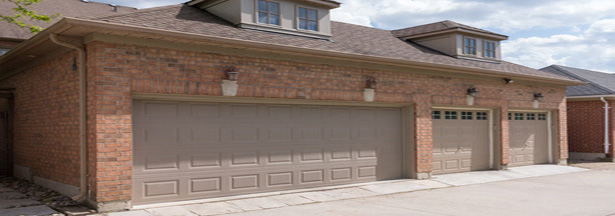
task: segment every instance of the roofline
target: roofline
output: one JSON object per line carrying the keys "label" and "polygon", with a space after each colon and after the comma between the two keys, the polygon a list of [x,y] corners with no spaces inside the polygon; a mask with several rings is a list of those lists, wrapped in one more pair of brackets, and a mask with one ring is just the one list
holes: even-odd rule
{"label": "roofline", "polygon": [[565,69],[558,65],[553,65],[540,69],[541,70],[548,68],[552,68],[558,71],[568,75],[582,81],[588,83],[586,84],[592,85],[600,89],[609,93],[615,94],[615,92],[612,90],[597,83],[591,81],[584,77],[571,72]]}
{"label": "roofline", "polygon": [[[399,38],[406,39],[412,39],[437,35],[448,33],[459,32],[473,34],[500,40],[507,40],[509,37],[505,35],[502,35],[494,33],[490,33],[482,32],[474,30],[461,27],[455,27],[453,28],[434,31],[406,36],[402,36]],[[403,29],[399,30],[393,30],[396,31],[402,31]]]}
{"label": "roofline", "polygon": [[577,96],[568,96],[565,98],[569,101],[585,101],[594,99],[596,100],[600,100],[601,98],[610,99],[615,99],[615,94],[612,94],[608,95],[595,95]]}
{"label": "roofline", "polygon": [[503,77],[563,85],[581,85],[586,83],[578,81],[518,74],[485,69],[456,66],[434,63],[429,63],[407,60],[348,53],[330,51],[307,48],[303,48],[284,45],[274,44],[206,35],[167,30],[121,24],[114,24],[106,22],[76,18],[65,17],[50,27],[32,37],[4,55],[0,57],[0,65],[9,59],[28,50],[31,47],[47,39],[49,34],[54,33],[58,33],[76,26],[92,27],[87,30],[105,28],[133,32],[157,34],[164,36],[181,37],[194,40],[196,39],[209,41],[217,43],[264,50],[271,52],[281,52],[285,54],[295,54],[299,53],[321,57],[327,56],[331,57],[380,63],[391,64],[401,66],[425,69],[433,69],[440,70],[444,72],[451,72],[475,75],[486,75],[494,77]]}

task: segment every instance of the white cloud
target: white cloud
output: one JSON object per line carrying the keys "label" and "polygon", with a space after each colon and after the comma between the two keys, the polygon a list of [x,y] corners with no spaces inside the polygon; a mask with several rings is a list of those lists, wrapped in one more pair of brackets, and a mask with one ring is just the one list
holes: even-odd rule
{"label": "white cloud", "polygon": [[518,0],[514,1],[502,0],[389,0],[385,1],[373,0],[338,0],[344,4],[339,8],[332,11],[332,19],[339,21],[388,29],[397,29],[446,20],[451,20],[468,25],[485,29],[510,36],[510,40],[503,43],[503,51],[505,60],[536,68],[540,68],[553,64],[558,64],[588,69],[615,72],[615,13],[615,1],[593,0],[580,1],[576,0],[543,1],[527,0]]}
{"label": "white cloud", "polygon": [[[562,0],[552,1],[518,0],[513,1],[507,0],[337,0],[343,3],[341,7],[332,11],[332,20],[387,29],[397,29],[446,20],[451,20],[468,25],[485,29],[510,36],[510,40],[504,42],[502,46],[505,60],[531,67],[539,68],[554,64],[558,64],[581,68],[615,72],[615,13],[615,1],[595,0]],[[189,0],[135,0],[131,1],[111,0],[97,0],[102,2],[144,8],[183,3]]]}

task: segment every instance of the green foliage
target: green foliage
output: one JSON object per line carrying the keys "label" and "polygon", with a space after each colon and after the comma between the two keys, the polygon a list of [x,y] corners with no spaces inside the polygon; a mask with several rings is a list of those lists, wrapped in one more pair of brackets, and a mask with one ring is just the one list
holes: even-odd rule
{"label": "green foliage", "polygon": [[17,25],[25,29],[29,29],[32,34],[38,33],[44,29],[42,27],[26,23],[23,21],[28,20],[32,21],[35,20],[44,21],[48,23],[53,19],[59,16],[61,14],[49,15],[39,14],[35,11],[30,8],[31,5],[40,3],[43,0],[1,0],[4,2],[10,2],[14,4],[13,10],[15,11],[15,14],[13,15],[4,14],[0,13],[0,20]]}

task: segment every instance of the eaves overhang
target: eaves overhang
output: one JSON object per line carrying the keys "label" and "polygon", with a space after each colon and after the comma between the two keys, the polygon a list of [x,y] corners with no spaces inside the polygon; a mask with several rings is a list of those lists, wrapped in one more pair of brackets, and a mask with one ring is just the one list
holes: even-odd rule
{"label": "eaves overhang", "polygon": [[383,64],[421,69],[425,69],[473,75],[506,78],[570,86],[571,85],[581,85],[587,83],[579,81],[521,74],[478,68],[458,66],[436,63],[429,63],[410,60],[331,51],[252,41],[167,30],[121,24],[109,23],[104,21],[100,21],[65,17],[50,27],[22,43],[14,49],[0,57],[0,78],[5,77],[7,73],[18,73],[18,67],[28,62],[29,58],[57,50],[59,47],[49,40],[49,34],[53,33],[74,38],[83,38],[93,33],[98,33],[132,37],[188,43],[195,42],[205,42],[220,46],[252,49],[264,52],[273,52],[297,56],[308,56],[332,59],[341,59],[379,64]]}

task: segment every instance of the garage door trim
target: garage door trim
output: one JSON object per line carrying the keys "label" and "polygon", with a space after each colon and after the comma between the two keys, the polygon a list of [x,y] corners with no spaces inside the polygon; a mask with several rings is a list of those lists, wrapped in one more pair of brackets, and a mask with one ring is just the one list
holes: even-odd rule
{"label": "garage door trim", "polygon": [[495,152],[494,133],[494,109],[489,108],[469,107],[462,107],[436,106],[432,106],[432,110],[438,109],[443,110],[460,110],[481,111],[486,111],[490,114],[488,114],[489,122],[489,157],[489,165],[490,169],[494,169],[495,165],[495,157],[494,150]]}
{"label": "garage door trim", "polygon": [[552,126],[553,120],[553,111],[549,110],[533,110],[513,109],[509,109],[509,112],[516,112],[537,113],[547,113],[547,143],[548,159],[549,163],[553,163],[554,161],[554,155],[553,148],[554,150],[553,135],[553,124]]}
{"label": "garage door trim", "polygon": [[413,103],[394,103],[376,102],[354,101],[323,100],[297,99],[271,98],[238,97],[220,96],[198,95],[163,94],[153,93],[132,93],[132,99],[135,100],[162,101],[171,101],[194,102],[230,103],[266,104],[289,105],[309,105],[342,106],[380,107],[399,108],[409,107]]}

